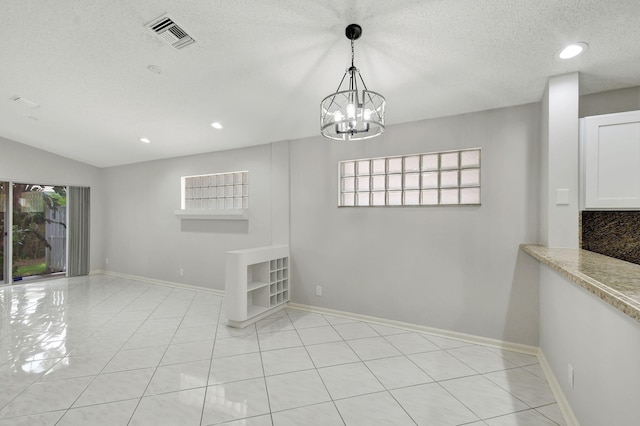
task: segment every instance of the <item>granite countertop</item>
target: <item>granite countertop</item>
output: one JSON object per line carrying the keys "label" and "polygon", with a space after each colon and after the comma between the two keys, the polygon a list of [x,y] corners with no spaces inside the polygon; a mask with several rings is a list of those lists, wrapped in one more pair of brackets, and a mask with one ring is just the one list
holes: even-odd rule
{"label": "granite countertop", "polygon": [[640,321],[640,265],[627,262],[585,250],[560,248],[549,248],[535,244],[521,244],[520,248],[531,256],[550,267],[562,275],[595,295],[632,318]]}

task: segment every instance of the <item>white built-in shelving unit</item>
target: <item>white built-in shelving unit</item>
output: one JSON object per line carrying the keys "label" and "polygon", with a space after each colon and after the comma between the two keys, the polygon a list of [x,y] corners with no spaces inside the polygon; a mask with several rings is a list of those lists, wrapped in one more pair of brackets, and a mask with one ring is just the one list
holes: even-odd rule
{"label": "white built-in shelving unit", "polygon": [[229,326],[242,328],[276,311],[285,307],[290,298],[289,255],[289,247],[285,245],[278,245],[227,252],[225,278],[225,306]]}

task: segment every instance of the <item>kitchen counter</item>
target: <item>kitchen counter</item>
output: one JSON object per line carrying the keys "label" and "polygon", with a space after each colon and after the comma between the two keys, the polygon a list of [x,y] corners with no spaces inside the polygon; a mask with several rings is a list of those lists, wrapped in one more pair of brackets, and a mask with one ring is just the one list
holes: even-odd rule
{"label": "kitchen counter", "polygon": [[634,319],[640,322],[640,265],[627,262],[585,250],[560,248],[549,248],[535,244],[521,244],[520,248],[525,252],[570,280]]}

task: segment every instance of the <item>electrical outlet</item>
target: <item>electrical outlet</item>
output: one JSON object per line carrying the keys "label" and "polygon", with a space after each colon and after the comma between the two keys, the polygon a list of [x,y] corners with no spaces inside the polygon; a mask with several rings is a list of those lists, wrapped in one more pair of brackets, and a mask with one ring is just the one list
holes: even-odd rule
{"label": "electrical outlet", "polygon": [[574,389],[574,369],[572,365],[570,364],[568,364],[568,383],[570,388],[573,389]]}
{"label": "electrical outlet", "polygon": [[179,271],[179,275],[182,277],[184,275],[184,271],[183,268],[180,268]]}
{"label": "electrical outlet", "polygon": [[322,296],[322,286],[316,286],[316,296]]}

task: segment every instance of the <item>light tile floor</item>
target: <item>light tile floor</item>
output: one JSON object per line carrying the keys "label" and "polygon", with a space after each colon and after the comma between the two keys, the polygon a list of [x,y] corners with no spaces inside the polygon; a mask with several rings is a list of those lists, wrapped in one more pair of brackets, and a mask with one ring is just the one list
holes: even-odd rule
{"label": "light tile floor", "polygon": [[561,425],[565,424],[536,357],[441,337],[340,317],[287,309],[244,329],[226,328],[223,298],[215,295],[105,276],[70,278],[0,288],[0,425],[182,425],[291,426],[308,425],[491,425]]}

